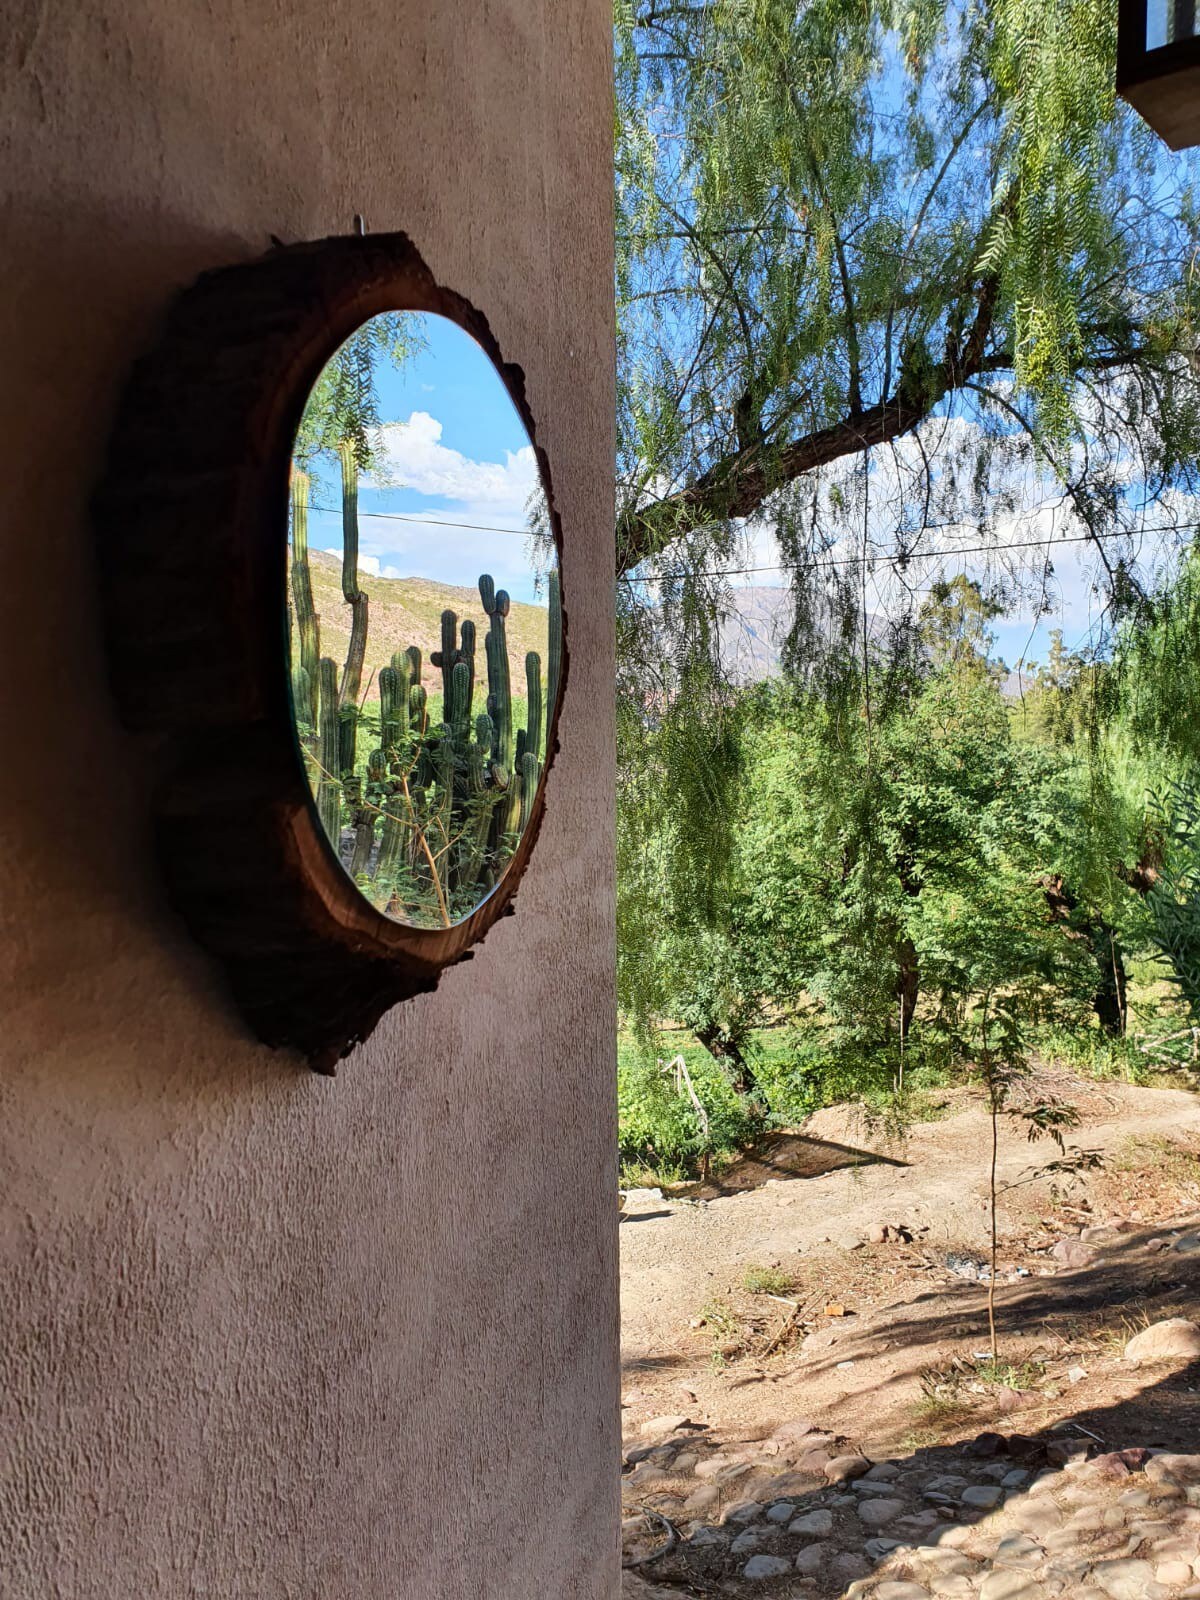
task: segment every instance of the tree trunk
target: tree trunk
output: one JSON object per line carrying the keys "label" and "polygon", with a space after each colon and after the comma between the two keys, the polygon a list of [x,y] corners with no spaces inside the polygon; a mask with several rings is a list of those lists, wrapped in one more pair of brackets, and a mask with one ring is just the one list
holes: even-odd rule
{"label": "tree trunk", "polygon": [[738,1041],[729,1031],[718,1023],[710,1021],[694,1030],[697,1038],[707,1051],[729,1071],[732,1084],[737,1093],[752,1097],[758,1090],[753,1070],[743,1054]]}
{"label": "tree trunk", "polygon": [[898,966],[895,993],[899,1014],[901,1035],[903,1040],[907,1040],[916,1009],[920,990],[920,973],[918,953],[912,941],[907,935],[898,942],[897,957]]}
{"label": "tree trunk", "polygon": [[1102,917],[1073,916],[1078,910],[1078,901],[1060,877],[1046,876],[1040,881],[1053,919],[1064,925],[1068,936],[1086,943],[1096,963],[1097,980],[1091,1004],[1103,1031],[1112,1038],[1125,1034],[1127,1009],[1126,999],[1127,977],[1122,951],[1113,930]]}
{"label": "tree trunk", "polygon": [[1126,1028],[1127,1003],[1126,999],[1127,975],[1121,950],[1113,932],[1101,918],[1094,926],[1091,940],[1099,971],[1099,983],[1091,1003],[1104,1032],[1113,1037],[1123,1036]]}

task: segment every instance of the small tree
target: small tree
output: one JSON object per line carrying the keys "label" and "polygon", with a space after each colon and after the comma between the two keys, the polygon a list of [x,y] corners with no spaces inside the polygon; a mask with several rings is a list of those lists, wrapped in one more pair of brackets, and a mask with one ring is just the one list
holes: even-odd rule
{"label": "small tree", "polygon": [[[1072,1106],[1053,1098],[1038,1100],[1030,1093],[1033,1068],[1029,1045],[1029,1025],[1044,1009],[1055,931],[1048,922],[1041,929],[1032,917],[1022,924],[1006,923],[994,907],[978,902],[969,911],[956,943],[964,957],[958,981],[958,993],[975,997],[962,1004],[954,1043],[986,1096],[990,1127],[988,1177],[989,1249],[988,1315],[990,1356],[994,1367],[998,1359],[995,1301],[998,1260],[999,1205],[998,1168],[1001,1119],[1007,1116],[1020,1123],[1031,1141],[1050,1136],[1062,1151],[1064,1130],[1077,1125],[1079,1115]],[[1035,903],[1037,888],[1031,884],[1026,892]],[[1019,1093],[1025,1103],[1013,1103]]]}

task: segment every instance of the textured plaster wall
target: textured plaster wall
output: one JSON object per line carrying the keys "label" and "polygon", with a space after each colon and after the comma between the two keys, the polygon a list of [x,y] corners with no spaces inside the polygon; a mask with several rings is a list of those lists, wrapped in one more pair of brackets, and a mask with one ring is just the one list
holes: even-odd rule
{"label": "textured plaster wall", "polygon": [[[0,33],[0,841],[0,1595],[18,1600],[147,1600],[161,1596],[423,1600],[611,1600],[616,1591],[611,618],[610,5],[601,0],[205,0],[8,0]],[[144,786],[153,758],[119,730],[106,690],[86,505],[125,372],[174,290],[203,268],[257,255],[272,232],[287,240],[347,230],[356,211],[375,229],[407,228],[438,275],[484,308],[507,355],[523,363],[564,512],[572,674],[544,831],[516,911],[434,995],[397,1010],[333,1081],[249,1043],[215,976],[165,907],[148,850]]]}

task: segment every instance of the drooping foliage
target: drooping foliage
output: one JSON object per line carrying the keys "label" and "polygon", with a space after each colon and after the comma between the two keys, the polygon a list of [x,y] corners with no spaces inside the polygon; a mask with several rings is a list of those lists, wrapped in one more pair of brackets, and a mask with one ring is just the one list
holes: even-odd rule
{"label": "drooping foliage", "polygon": [[[1196,434],[1196,278],[1186,270],[1198,241],[1186,166],[1165,161],[1154,135],[1114,100],[1115,8],[1108,0],[999,0],[965,7],[922,0],[716,0],[688,5],[626,0],[618,6],[618,285],[621,339],[619,565],[626,572],[688,530],[755,515],[777,517],[780,492],[844,458],[900,440],[933,416],[968,422],[907,471],[898,541],[928,531],[930,504],[987,522],[998,510],[976,468],[1002,438],[1032,461],[1031,442],[1052,454],[1088,530],[1109,533],[1140,509],[1111,494],[1118,462],[1163,482],[1192,477]],[[1070,450],[1087,442],[1090,457],[1081,475]],[[806,522],[827,517],[809,490]]]}
{"label": "drooping foliage", "polygon": [[364,471],[376,461],[379,423],[378,373],[388,366],[399,369],[425,348],[418,318],[411,313],[396,312],[373,315],[347,338],[324,365],[308,397],[293,449],[293,460],[309,473],[331,463],[347,445],[359,470]]}
{"label": "drooping foliage", "polygon": [[[967,935],[1023,954],[1033,1008],[1051,995],[1110,1030],[1126,1025],[1124,940],[1144,943],[1149,784],[1160,766],[1116,719],[1101,633],[1083,651],[1058,640],[1015,713],[1002,700],[985,641],[990,621],[1020,604],[1047,610],[1055,593],[1054,540],[1090,549],[1105,627],[1144,615],[1146,559],[1186,544],[1195,525],[1200,405],[1195,257],[1200,242],[1188,161],[1171,157],[1112,93],[1115,9],[1110,0],[949,5],[927,1],[619,0],[617,16],[619,738],[622,1002],[642,1028],[665,1014],[703,1028],[743,1080],[751,1024],[812,1003],[842,1039],[898,1052],[920,1008],[951,1031],[985,957]],[[782,687],[747,694],[730,666],[738,580],[759,568],[792,591]]]}

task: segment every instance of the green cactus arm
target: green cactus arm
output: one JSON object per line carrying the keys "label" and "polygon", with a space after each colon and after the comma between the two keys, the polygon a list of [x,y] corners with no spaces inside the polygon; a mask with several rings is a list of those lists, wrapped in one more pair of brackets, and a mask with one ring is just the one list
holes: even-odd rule
{"label": "green cactus arm", "polygon": [[521,801],[519,815],[519,830],[522,834],[528,825],[534,800],[541,775],[542,765],[534,751],[529,749],[522,757]]}
{"label": "green cactus arm", "polygon": [[448,679],[444,707],[444,716],[451,732],[451,737],[460,750],[464,750],[469,738],[470,716],[470,693],[471,675],[467,662],[459,660],[455,665]]}
{"label": "green cactus arm", "polygon": [[535,650],[526,654],[527,718],[527,729],[526,748],[540,757],[542,747],[543,712],[540,656]]}
{"label": "green cactus arm", "polygon": [[358,467],[355,444],[344,440],[339,449],[342,485],[342,534],[343,540],[342,589],[345,600],[351,609],[351,628],[345,664],[342,673],[339,694],[342,707],[358,707],[368,632],[368,596],[359,587],[358,555],[359,543],[358,514]]}
{"label": "green cactus arm", "polygon": [[546,706],[544,727],[546,747],[542,753],[547,756],[552,724],[558,700],[560,686],[563,637],[561,593],[561,575],[556,566],[548,574],[549,612],[549,630],[547,656]]}
{"label": "green cactus arm", "polygon": [[496,592],[491,575],[483,574],[479,581],[481,600],[490,619],[489,629],[485,642],[485,650],[488,678],[488,695],[487,710],[493,721],[495,731],[493,761],[506,771],[511,768],[513,751],[512,738],[511,692],[505,620],[509,608],[508,595],[503,591]]}
{"label": "green cactus arm", "polygon": [[308,672],[298,664],[292,670],[292,693],[294,713],[298,731],[305,740],[313,738],[316,733],[316,718],[312,708],[312,688]]}
{"label": "green cactus arm", "polygon": [[461,625],[461,635],[460,658],[467,666],[469,670],[468,701],[468,718],[472,715],[474,701],[476,634],[476,623],[468,617]]}
{"label": "green cactus arm", "polygon": [[378,675],[380,698],[380,731],[382,748],[385,753],[393,751],[401,742],[403,727],[408,722],[406,718],[408,686],[406,673],[402,676],[393,665],[381,669]]}
{"label": "green cactus arm", "polygon": [[451,676],[458,659],[457,636],[458,621],[456,613],[451,609],[444,609],[441,615],[441,644],[439,649],[431,653],[430,659],[431,665],[441,670],[442,679],[443,706],[448,706],[451,690]]}
{"label": "green cactus arm", "polygon": [[315,730],[318,718],[319,668],[319,617],[315,609],[310,570],[308,541],[309,475],[293,468],[290,487],[292,554],[290,575],[296,638],[294,653],[306,678],[296,686],[305,692],[303,699],[296,697],[297,716]]}
{"label": "green cactus arm", "polygon": [[341,824],[340,737],[337,672],[337,665],[330,657],[322,657],[319,664],[319,746],[318,755],[320,770],[317,792],[317,803],[320,819],[327,835],[336,848],[340,840]]}

